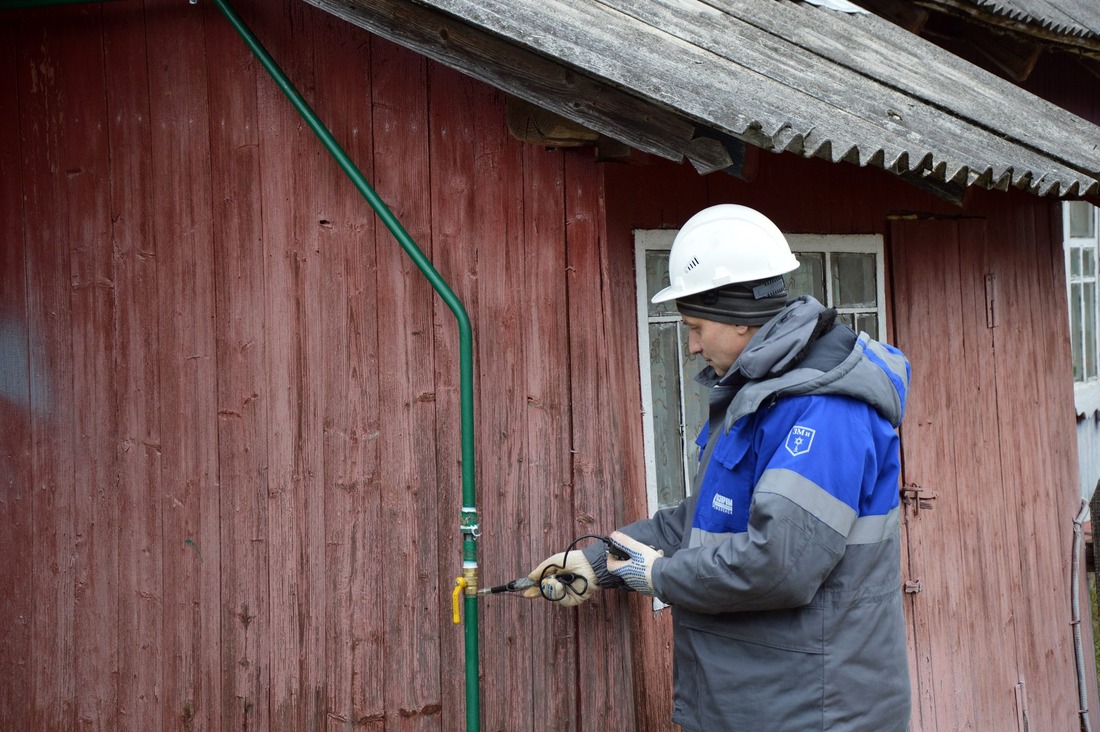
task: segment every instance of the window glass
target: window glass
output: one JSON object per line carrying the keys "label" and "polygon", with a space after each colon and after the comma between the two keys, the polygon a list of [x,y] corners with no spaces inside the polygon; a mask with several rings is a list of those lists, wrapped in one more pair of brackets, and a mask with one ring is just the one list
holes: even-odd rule
{"label": "window glass", "polygon": [[652,408],[655,464],[656,468],[657,494],[659,507],[674,505],[683,497],[684,453],[683,438],[681,430],[681,390],[679,360],[678,327],[677,322],[660,322],[649,325],[650,341]]}
{"label": "window glass", "polygon": [[1082,318],[1082,283],[1072,283],[1070,289],[1070,327],[1073,371],[1074,381],[1084,381],[1084,362]]}
{"label": "window glass", "polygon": [[832,291],[832,306],[848,308],[874,308],[877,304],[877,286],[875,258],[873,254],[837,252],[832,255],[831,273],[833,286]]}
{"label": "window glass", "polygon": [[648,312],[650,316],[671,315],[678,315],[674,301],[657,304],[651,302],[653,296],[667,285],[669,281],[668,272],[668,251],[651,250],[646,252],[645,257],[647,291],[646,300],[648,304]]}
{"label": "window glass", "polygon": [[1097,290],[1098,274],[1097,250],[1098,246],[1097,208],[1086,202],[1074,201],[1064,204],[1065,250],[1067,281],[1067,299],[1069,311],[1070,342],[1074,382],[1082,389],[1074,389],[1080,411],[1090,411],[1081,406],[1087,402],[1100,405],[1100,347],[1097,334],[1098,314]]}
{"label": "window glass", "polygon": [[826,298],[825,272],[825,254],[821,252],[796,252],[795,256],[800,263],[800,267],[787,275],[787,285],[790,296],[794,297],[805,294],[809,294],[821,302],[825,302]]}
{"label": "window glass", "polygon": [[1069,211],[1069,236],[1073,238],[1094,238],[1096,234],[1094,207],[1089,203],[1081,201],[1071,201],[1066,204]]}
{"label": "window glass", "polygon": [[1083,312],[1082,327],[1084,338],[1083,350],[1084,364],[1084,375],[1086,380],[1097,378],[1097,350],[1096,327],[1096,282],[1083,282],[1082,289],[1082,308]]}
{"label": "window glass", "polygon": [[878,314],[873,312],[856,314],[853,329],[858,333],[862,331],[868,333],[871,338],[875,339],[879,339],[878,328]]}
{"label": "window glass", "polygon": [[689,493],[698,465],[698,448],[694,441],[709,415],[709,390],[693,378],[706,366],[702,360],[691,356],[688,349],[688,328],[680,326],[682,365],[684,380],[684,441],[686,460],[685,484]]}

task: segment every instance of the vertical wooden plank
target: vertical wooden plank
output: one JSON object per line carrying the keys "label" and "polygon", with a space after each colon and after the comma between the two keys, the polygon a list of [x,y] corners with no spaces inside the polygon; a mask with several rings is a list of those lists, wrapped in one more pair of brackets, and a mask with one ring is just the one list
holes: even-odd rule
{"label": "vertical wooden plank", "polygon": [[[303,599],[299,630],[303,638],[302,689],[306,723],[310,729],[319,729],[325,721],[327,665],[326,503],[329,495],[324,482],[325,381],[324,354],[331,347],[324,342],[323,293],[340,285],[326,279],[324,244],[330,240],[330,216],[325,209],[329,200],[348,192],[343,172],[311,132],[307,144],[294,151],[301,157],[294,161],[296,211],[295,238],[299,243],[300,274],[296,275],[296,302],[302,327],[297,344],[300,375],[301,422],[298,438],[302,457],[301,481],[295,499],[303,546],[299,560]],[[315,75],[313,49],[326,50],[328,43],[314,20],[324,12],[305,3],[290,2],[289,26],[304,30],[285,54],[294,61],[289,68],[299,71],[294,77],[313,98],[349,92],[320,84]]]}
{"label": "vertical wooden plank", "polygon": [[[269,711],[272,726],[289,729],[305,727],[301,664],[304,654],[301,631],[303,596],[299,559],[303,548],[296,498],[302,487],[306,467],[299,437],[303,428],[302,379],[298,340],[303,325],[296,297],[300,290],[295,278],[301,271],[295,227],[296,197],[294,167],[299,161],[298,150],[309,144],[308,129],[297,124],[294,111],[270,78],[257,78],[260,131],[260,156],[263,220],[265,303],[264,319],[267,324],[266,391],[270,395],[268,443],[268,562],[271,623]],[[290,34],[287,5],[278,6],[276,29],[262,36],[264,44],[296,85],[303,83],[299,68],[288,52],[293,43],[282,34]],[[253,31],[259,33],[266,29],[253,22]]]}
{"label": "vertical wooden plank", "polygon": [[[1068,418],[1072,411],[1063,391],[1059,400],[1051,384],[1067,378],[1070,371],[1063,332],[1065,304],[1051,277],[1052,257],[1039,255],[1039,247],[1048,245],[1046,221],[1037,227],[1034,216],[1048,204],[1028,200],[992,235],[1001,243],[1007,276],[998,277],[996,295],[999,306],[996,336],[997,349],[997,395],[1002,425],[1000,451],[1005,457],[1006,490],[1014,495],[1016,540],[1020,548],[1020,602],[1017,608],[1021,626],[1029,631],[1018,635],[1020,671],[1027,685],[1029,724],[1034,728],[1062,728],[1077,724],[1074,668],[1069,624],[1069,553],[1077,491],[1066,488],[1075,484]],[[1059,406],[1067,421],[1053,424],[1047,415]],[[1018,343],[1031,342],[1035,347],[1021,352]],[[1056,624],[1049,621],[1057,616],[1068,620]]]}
{"label": "vertical wooden plank", "polygon": [[[19,70],[20,128],[22,156],[26,255],[27,328],[29,332],[32,424],[33,532],[32,562],[34,577],[50,579],[32,584],[34,614],[31,626],[33,698],[32,729],[64,729],[76,726],[75,628],[76,578],[74,545],[74,439],[73,356],[70,341],[69,258],[65,227],[68,212],[63,183],[55,173],[61,165],[63,125],[63,66],[58,56],[59,38],[48,22],[62,13],[27,14],[25,25],[15,27],[19,58],[23,59]],[[73,9],[66,9],[64,17],[72,17]]]}
{"label": "vertical wooden plank", "polygon": [[[613,470],[622,476],[624,521],[639,519],[650,515],[646,486],[641,416],[643,412],[639,384],[636,282],[634,255],[634,234],[629,220],[623,216],[633,201],[630,188],[612,184],[612,177],[617,174],[616,166],[600,166],[606,199],[605,212],[606,217],[608,309],[614,332],[621,334],[615,347],[607,351],[612,365],[609,371],[618,407],[612,415],[618,425],[613,428],[615,453]],[[666,610],[654,613],[652,603],[632,601],[629,605],[633,678],[635,723],[638,729],[666,729],[670,727],[673,708],[672,694],[671,613]],[[685,200],[684,209],[702,208],[704,204],[698,201],[693,206]],[[710,200],[731,200],[717,197],[712,192]],[[684,221],[695,211],[690,209],[684,215]]]}
{"label": "vertical wooden plank", "polygon": [[155,224],[152,231],[157,261],[158,323],[158,376],[161,389],[161,468],[163,579],[165,594],[163,609],[165,671],[161,707],[161,728],[208,729],[216,728],[221,694],[220,643],[219,519],[214,249],[212,239],[209,138],[202,10],[161,2],[146,13],[148,47],[154,50],[156,61],[149,64],[153,170],[152,197]]}
{"label": "vertical wooden plank", "polygon": [[118,487],[118,709],[120,727],[138,730],[158,728],[160,721],[157,705],[163,686],[162,663],[162,554],[159,486],[161,445],[157,351],[157,253],[153,233],[151,133],[149,115],[148,53],[141,3],[129,2],[103,5],[108,120],[105,126],[110,142],[109,214],[113,247],[115,307],[112,377],[117,389],[113,406],[117,423]]}
{"label": "vertical wooden plank", "polygon": [[75,643],[74,458],[73,430],[75,417],[71,339],[70,262],[67,220],[71,214],[60,175],[64,129],[64,66],[59,56],[60,37],[50,22],[71,15],[72,9],[27,15],[24,25],[16,25],[14,31],[20,62],[18,86],[22,158],[27,274],[27,318],[32,426],[33,526],[32,564],[34,577],[49,579],[33,583],[32,650],[32,702],[34,710],[32,729],[73,728],[76,723]]}
{"label": "vertical wooden plank", "polygon": [[[574,516],[573,508],[570,373],[567,369],[571,315],[567,293],[567,269],[565,197],[565,154],[525,144],[523,193],[525,210],[523,239],[524,287],[515,305],[525,310],[521,322],[525,353],[524,363],[527,394],[526,423],[525,479],[521,482],[526,494],[529,529],[517,537],[524,544],[514,550],[518,561],[515,576],[523,576],[541,560],[565,548],[573,540]],[[568,699],[574,696],[580,670],[577,645],[560,639],[576,637],[579,611],[566,611],[538,598],[522,610],[527,619],[531,647],[529,677],[534,696],[532,704],[537,707],[540,699]],[[576,730],[579,722],[573,714],[534,715],[530,729]]]}
{"label": "vertical wooden plank", "polygon": [[[259,84],[259,110],[263,121],[261,147],[266,273],[269,390],[272,396],[269,448],[271,501],[269,506],[272,631],[271,723],[276,727],[303,729],[320,723],[325,672],[324,519],[321,352],[319,293],[324,286],[318,236],[320,201],[331,191],[331,163],[319,142],[272,80],[265,76]],[[256,17],[253,29],[297,89],[308,99],[315,97],[312,65],[312,34],[303,4],[286,2]]]}
{"label": "vertical wooden plank", "polygon": [[[440,728],[440,629],[436,602],[441,598],[438,573],[437,502],[440,488],[435,461],[435,442],[443,438],[435,432],[435,399],[432,301],[433,291],[421,273],[399,249],[388,229],[377,227],[379,313],[387,313],[378,322],[379,347],[386,352],[386,360],[378,365],[379,412],[386,417],[380,426],[378,449],[387,461],[382,477],[381,512],[378,533],[372,536],[372,545],[386,554],[380,581],[384,622],[383,641],[384,656],[398,672],[385,674],[385,728],[404,731]],[[425,60],[372,37],[372,92],[375,188],[413,239],[430,258],[432,250],[430,222],[430,188],[423,172],[428,168],[427,104]]]}
{"label": "vertical wooden plank", "polygon": [[[641,439],[641,419],[629,420],[629,415],[642,415],[638,385],[637,298],[634,253],[634,229],[659,226],[661,219],[649,219],[653,209],[660,206],[657,200],[636,199],[634,182],[638,172],[622,166],[606,165],[601,167],[606,203],[605,210],[608,253],[615,267],[611,280],[618,293],[614,299],[618,329],[625,343],[616,353],[620,364],[616,369],[624,383],[620,397],[624,402],[621,414],[627,421],[620,435],[626,473],[623,483],[636,488],[624,491],[624,522],[650,515],[643,458],[645,451]],[[634,696],[636,724],[639,730],[667,730],[672,723],[672,621],[670,611],[654,613],[649,602],[630,603],[630,645],[634,667]],[[680,217],[668,225],[679,226],[697,210],[705,206],[704,200],[738,200],[725,189],[736,179],[724,175],[721,182],[708,182],[709,198],[700,198],[692,186],[668,185],[673,191],[671,198],[685,197],[680,204]],[[658,180],[668,182],[668,175],[657,175]],[[637,226],[638,217],[647,223]]]}
{"label": "vertical wooden plank", "polygon": [[51,122],[58,127],[57,165],[51,173],[58,178],[55,190],[65,214],[58,228],[63,247],[69,254],[71,325],[74,463],[75,591],[74,601],[75,650],[76,715],[78,723],[117,727],[118,676],[102,673],[103,668],[117,669],[118,653],[116,582],[118,566],[117,543],[118,515],[115,499],[114,392],[112,365],[114,287],[105,180],[108,164],[102,34],[98,9],[88,9],[79,23],[59,24],[54,51],[59,68],[58,79],[61,104]]}
{"label": "vertical wooden plank", "polygon": [[[1015,653],[1006,648],[1005,639],[1014,637],[1017,627],[1012,595],[1004,590],[1012,585],[1012,561],[1019,549],[1010,539],[1006,518],[1016,509],[1011,490],[1005,490],[1001,454],[990,446],[996,444],[999,420],[990,417],[998,412],[994,381],[999,378],[994,343],[995,328],[990,327],[987,288],[990,274],[996,276],[998,270],[987,241],[985,220],[969,219],[958,221],[960,310],[946,313],[953,321],[957,336],[949,373],[953,374],[951,422],[956,449],[954,472],[958,482],[957,522],[949,527],[961,537],[965,551],[957,568],[965,590],[966,616],[984,624],[985,632],[972,631],[968,640],[972,657],[992,659],[980,674],[968,674],[973,696],[971,718],[976,728],[1001,729],[1010,726],[1014,717],[1014,689],[1018,679]],[[941,510],[935,498],[932,513]],[[925,276],[932,280],[932,271],[926,271]],[[964,668],[958,673],[967,678]]]}
{"label": "vertical wooden plank", "polygon": [[[257,86],[267,80],[251,52],[220,12],[205,13],[206,65],[209,86],[212,207],[217,226],[213,230],[217,356],[218,456],[221,503],[219,534],[222,548],[220,636],[221,696],[218,702],[218,718],[223,729],[270,729],[271,616],[268,521],[269,482],[268,430],[272,397],[264,374],[267,356],[264,279],[264,254]],[[238,13],[247,10],[238,2]]]}
{"label": "vertical wooden plank", "polygon": [[0,678],[6,679],[0,691],[0,718],[15,728],[32,729],[33,689],[32,683],[33,561],[33,515],[32,412],[29,333],[27,248],[23,214],[23,178],[19,125],[23,109],[19,103],[18,85],[24,69],[20,66],[15,33],[24,24],[12,21],[0,27],[0,98],[7,100],[8,113],[0,116],[0,242],[0,363],[0,424],[4,425],[4,434],[0,441],[0,546],[17,551],[21,560],[5,562],[0,570],[0,624],[7,629],[0,641]]}
{"label": "vertical wooden plank", "polygon": [[[616,472],[615,394],[610,370],[613,362],[606,351],[619,340],[608,316],[608,290],[606,281],[603,200],[593,159],[579,153],[566,155],[565,184],[570,312],[586,315],[574,321],[570,330],[570,371],[572,378],[573,428],[574,536],[609,530],[625,522],[620,483],[621,473]],[[584,680],[578,680],[578,718],[602,729],[629,730],[634,729],[632,675],[629,652],[616,652],[629,647],[627,601],[645,601],[615,593],[604,593],[598,600],[581,606],[577,638],[578,649],[601,649],[598,653],[587,655]]]}
{"label": "vertical wooden plank", "polygon": [[[910,579],[922,582],[923,592],[908,595],[914,623],[914,647],[916,672],[913,723],[923,730],[956,729],[971,723],[972,700],[969,684],[964,683],[971,661],[967,628],[957,619],[965,617],[964,587],[951,570],[964,562],[959,531],[959,481],[950,478],[956,463],[952,430],[944,429],[957,398],[943,373],[957,373],[959,347],[938,335],[962,308],[959,275],[958,233],[953,222],[895,222],[891,234],[895,267],[895,303],[899,313],[897,344],[911,360],[913,376],[903,431],[904,441],[903,483],[936,491],[934,508],[906,514],[911,556]],[[927,281],[930,270],[939,273],[935,287]]]}
{"label": "vertical wooden plank", "polygon": [[[382,728],[383,714],[382,675],[375,671],[384,667],[380,638],[381,612],[376,597],[383,553],[370,543],[370,528],[378,514],[379,479],[377,382],[378,354],[374,273],[377,268],[374,245],[377,216],[343,173],[333,166],[324,176],[332,182],[319,216],[323,286],[320,295],[323,346],[321,368],[324,392],[324,468],[327,614],[326,619],[327,689],[325,715],[330,729]],[[314,50],[318,97],[314,108],[367,179],[372,178],[371,159],[370,57],[368,35],[344,21],[317,10],[311,22],[316,24]]]}

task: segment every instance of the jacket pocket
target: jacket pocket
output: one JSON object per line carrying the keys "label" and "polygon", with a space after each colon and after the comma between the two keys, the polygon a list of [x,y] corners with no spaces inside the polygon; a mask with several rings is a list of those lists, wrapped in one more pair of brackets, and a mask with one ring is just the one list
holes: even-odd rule
{"label": "jacket pocket", "polygon": [[693,527],[708,533],[718,535],[742,532],[747,529],[750,510],[753,483],[751,451],[749,443],[735,428],[732,432],[720,435],[708,462],[703,468],[704,472],[698,491],[698,498],[692,523]]}
{"label": "jacket pocket", "polygon": [[[731,470],[739,465],[749,451],[751,433],[739,428],[743,427],[739,424],[733,427],[729,432],[718,436],[719,442],[715,447],[712,459]],[[744,431],[748,434],[740,434]]]}

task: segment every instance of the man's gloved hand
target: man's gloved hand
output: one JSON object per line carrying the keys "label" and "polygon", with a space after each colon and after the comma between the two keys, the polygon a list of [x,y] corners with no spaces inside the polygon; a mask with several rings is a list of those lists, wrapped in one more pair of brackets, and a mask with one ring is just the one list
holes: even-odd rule
{"label": "man's gloved hand", "polygon": [[611,573],[621,578],[629,587],[638,592],[650,596],[655,596],[652,580],[653,567],[657,561],[663,559],[663,551],[658,551],[618,531],[611,533],[611,538],[623,546],[631,555],[629,560],[619,560],[609,555],[606,562],[607,570]]}
{"label": "man's gloved hand", "polygon": [[[524,590],[523,597],[532,598],[542,596],[549,600],[555,601],[566,607],[576,606],[587,600],[599,589],[595,572],[581,551],[573,550],[555,554],[542,562],[527,576],[540,585]],[[560,574],[572,574],[571,581],[565,582],[556,577]]]}

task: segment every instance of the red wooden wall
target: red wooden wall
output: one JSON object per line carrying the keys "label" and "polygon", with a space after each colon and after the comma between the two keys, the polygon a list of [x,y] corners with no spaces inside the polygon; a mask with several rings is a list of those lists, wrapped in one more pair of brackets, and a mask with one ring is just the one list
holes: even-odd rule
{"label": "red wooden wall", "polygon": [[[463,729],[463,632],[450,622],[450,587],[461,572],[457,329],[449,312],[212,4],[124,0],[98,5],[0,13],[0,365],[0,547],[8,558],[0,570],[0,724],[15,729]],[[632,229],[676,226],[708,202],[737,201],[760,207],[791,232],[883,233],[893,259],[894,334],[915,363],[912,411],[904,431],[906,478],[938,486],[936,509],[909,518],[910,574],[919,570],[925,589],[910,601],[917,730],[954,729],[1006,718],[1003,698],[1025,679],[1032,729],[1061,729],[1074,718],[1067,579],[1074,488],[1072,407],[1058,252],[1048,237],[1052,204],[1022,195],[975,193],[961,210],[875,171],[762,154],[752,183],[639,157],[631,164],[595,164],[590,151],[549,151],[521,144],[506,134],[501,94],[294,1],[239,0],[239,11],[466,304],[475,327],[481,583],[511,580],[574,537],[645,515],[634,306]],[[486,730],[666,730],[671,709],[668,619],[637,598],[605,593],[575,612],[498,595],[481,602],[482,708]],[[997,276],[1001,321],[991,334],[981,330],[972,288],[990,270]],[[996,683],[958,667],[948,629],[997,661]],[[944,462],[939,451],[963,445],[990,450]],[[932,215],[955,223],[912,222]]]}

